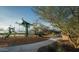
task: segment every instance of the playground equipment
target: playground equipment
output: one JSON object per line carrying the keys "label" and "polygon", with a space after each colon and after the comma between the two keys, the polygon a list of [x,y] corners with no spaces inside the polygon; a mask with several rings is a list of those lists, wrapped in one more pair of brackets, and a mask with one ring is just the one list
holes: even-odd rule
{"label": "playground equipment", "polygon": [[30,26],[34,26],[33,27],[35,30],[34,29],[35,35],[41,36],[39,37],[42,37],[42,32],[39,32],[39,28],[37,27],[38,21],[36,20],[37,21],[33,24],[31,24],[27,22],[22,18],[22,22],[20,23],[16,22],[18,25],[19,23],[19,27],[21,25],[25,27],[25,35],[27,38],[28,34],[28,29]]}
{"label": "playground equipment", "polygon": [[[22,18],[22,22],[20,23],[16,22],[18,25],[19,23],[19,27],[21,25],[22,26],[25,28],[25,37],[28,37],[29,32],[28,34],[28,28],[31,26],[33,26],[35,30],[34,29],[35,35],[38,35],[39,37],[43,37],[41,36],[44,35],[42,27],[44,26],[37,26],[39,25],[37,20],[34,24],[31,24],[26,21]],[[12,27],[11,25],[7,28],[9,29],[7,35],[4,37],[7,38],[12,34],[13,34],[15,38],[16,31],[15,33],[15,27]],[[19,29],[20,29],[21,28],[19,28]],[[45,29],[44,28],[44,30],[45,30]]]}
{"label": "playground equipment", "polygon": [[12,27],[11,24],[8,28],[8,32],[5,37],[5,40],[7,38],[12,34],[14,34],[14,38],[15,36],[15,27]]}
{"label": "playground equipment", "polygon": [[29,28],[31,24],[27,22],[22,18],[22,23],[20,23],[16,22],[16,23],[25,27],[25,35],[27,38],[28,34],[28,28]]}

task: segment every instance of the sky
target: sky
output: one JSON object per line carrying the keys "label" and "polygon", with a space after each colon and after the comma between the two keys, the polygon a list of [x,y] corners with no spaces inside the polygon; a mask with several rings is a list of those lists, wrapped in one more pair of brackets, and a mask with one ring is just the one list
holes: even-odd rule
{"label": "sky", "polygon": [[[0,28],[6,29],[11,25],[15,27],[17,31],[19,28],[18,24],[16,24],[16,22],[20,22],[22,17],[25,18],[23,19],[30,23],[32,24],[32,23],[36,22],[37,19],[40,23],[46,24],[45,23],[47,24],[45,25],[49,24],[43,21],[39,20],[38,19],[38,15],[37,17],[36,13],[34,13],[31,6],[0,6]],[[23,31],[23,28],[22,29]]]}

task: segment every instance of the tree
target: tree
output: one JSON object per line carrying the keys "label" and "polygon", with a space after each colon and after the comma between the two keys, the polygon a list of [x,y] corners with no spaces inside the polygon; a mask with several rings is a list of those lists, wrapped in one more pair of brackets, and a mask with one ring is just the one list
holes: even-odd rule
{"label": "tree", "polygon": [[70,7],[70,9],[72,13],[73,17],[69,19],[68,24],[68,29],[70,41],[72,42],[75,48],[79,48],[79,7],[78,6],[76,7]]}
{"label": "tree", "polygon": [[[48,20],[49,21],[61,30],[61,34],[63,38],[63,39],[67,39],[72,43],[75,48],[77,48],[79,44],[79,21],[78,23],[79,19],[79,16],[78,18],[79,14],[79,13],[75,12],[75,14],[72,12],[76,11],[79,11],[79,8],[77,7],[63,7],[65,6],[61,7],[51,7],[45,6],[47,7],[34,7],[33,9],[35,13],[45,20]],[[73,15],[77,14],[77,17]],[[75,29],[75,30],[74,31],[74,29]],[[74,38],[73,39],[73,37],[74,37]]]}
{"label": "tree", "polygon": [[67,22],[66,18],[71,14],[68,8],[66,7],[51,7],[45,6],[47,7],[36,7],[32,9],[35,11],[39,16],[40,14],[40,18],[41,17],[45,20],[47,20],[53,24],[55,24],[55,26],[61,29],[62,34],[67,34],[64,32],[67,32],[66,23]]}

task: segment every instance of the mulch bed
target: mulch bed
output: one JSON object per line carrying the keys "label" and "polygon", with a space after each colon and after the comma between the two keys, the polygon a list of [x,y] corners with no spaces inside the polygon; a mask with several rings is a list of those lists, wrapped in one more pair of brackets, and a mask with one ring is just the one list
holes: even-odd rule
{"label": "mulch bed", "polygon": [[5,47],[18,45],[28,44],[37,42],[41,41],[48,40],[48,37],[38,37],[34,36],[28,37],[16,36],[18,37],[10,37],[6,39],[4,39],[0,38],[0,47]]}

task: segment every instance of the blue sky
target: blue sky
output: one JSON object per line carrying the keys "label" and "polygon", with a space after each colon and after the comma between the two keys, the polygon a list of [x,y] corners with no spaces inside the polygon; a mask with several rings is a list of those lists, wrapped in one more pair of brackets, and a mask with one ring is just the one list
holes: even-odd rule
{"label": "blue sky", "polygon": [[[23,16],[25,20],[30,23],[34,23],[37,19],[38,21],[38,16],[34,13],[31,6],[26,7],[28,6],[0,6],[0,28],[4,28],[5,29],[9,27],[9,25],[16,26],[17,26],[18,29],[18,25],[15,23],[20,21]],[[45,23],[45,22],[39,20],[39,22],[41,22]],[[48,23],[46,23],[46,24],[47,24]]]}
{"label": "blue sky", "polygon": [[17,21],[19,19],[20,20],[23,16],[25,19],[25,20],[31,23],[33,23],[33,22],[37,17],[36,16],[31,9],[31,7],[0,7],[0,21],[5,22],[7,23],[8,22],[8,21],[12,21],[12,23],[8,23],[8,24],[11,24],[15,22],[13,21]]}

